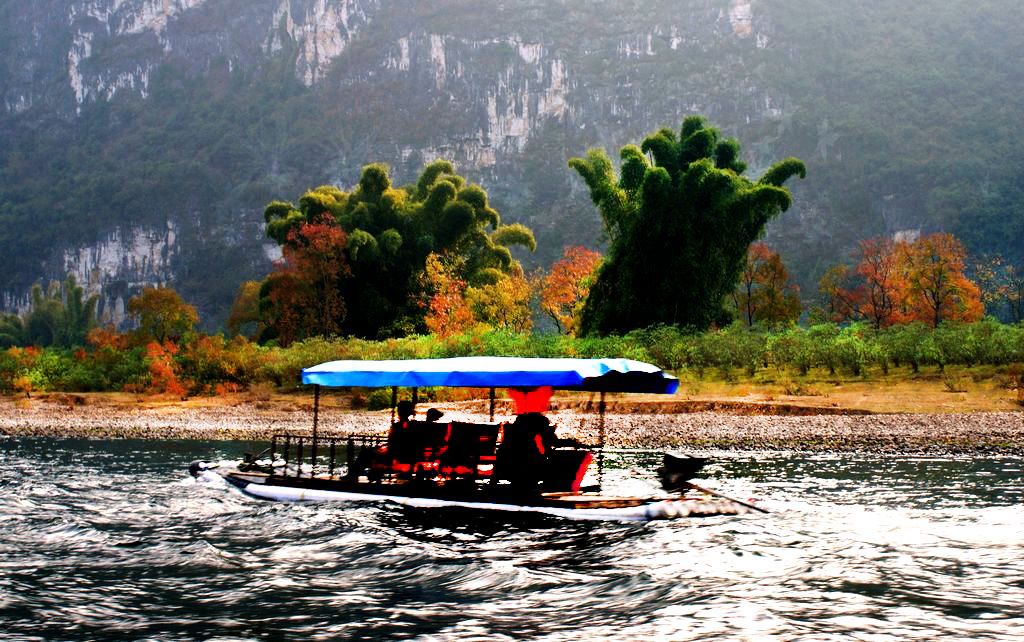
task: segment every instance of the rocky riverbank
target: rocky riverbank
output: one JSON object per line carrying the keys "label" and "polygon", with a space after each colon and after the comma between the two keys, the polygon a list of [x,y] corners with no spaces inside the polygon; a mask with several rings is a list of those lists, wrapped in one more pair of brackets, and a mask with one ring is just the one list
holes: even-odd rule
{"label": "rocky riverbank", "polygon": [[[607,446],[623,448],[718,448],[756,450],[773,449],[827,451],[1009,453],[1024,454],[1024,413],[1006,412],[946,414],[901,414],[851,416],[829,415],[790,416],[726,414],[718,411],[668,414],[609,413],[606,418]],[[192,406],[185,404],[152,405],[77,404],[64,399],[36,400],[1,399],[0,404],[0,435],[26,437],[238,440],[263,440],[278,432],[310,432],[311,416],[307,402],[285,407],[278,404],[251,404]],[[326,433],[378,434],[386,431],[389,419],[388,411],[356,411],[327,406],[321,414],[320,429]],[[561,434],[596,444],[598,416],[571,408],[550,413]],[[487,416],[475,411],[480,404],[445,405],[446,418],[486,422]]]}

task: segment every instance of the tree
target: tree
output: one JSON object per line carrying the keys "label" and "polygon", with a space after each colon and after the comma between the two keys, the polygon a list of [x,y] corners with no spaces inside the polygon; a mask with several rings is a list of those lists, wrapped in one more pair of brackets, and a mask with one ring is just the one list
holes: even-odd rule
{"label": "tree", "polygon": [[251,339],[259,336],[264,329],[260,321],[261,320],[259,306],[261,283],[257,281],[245,281],[240,286],[226,323],[228,331],[233,335],[241,335],[243,330],[247,330],[246,335]]}
{"label": "tree", "polygon": [[466,292],[466,299],[475,318],[480,322],[492,327],[520,334],[527,334],[531,331],[533,323],[530,303],[533,296],[533,289],[524,274],[520,273],[506,276],[494,283],[468,288]]}
{"label": "tree", "polygon": [[0,350],[16,346],[24,345],[25,341],[25,329],[21,318],[15,314],[2,314],[0,317]]}
{"label": "tree", "polygon": [[903,321],[901,305],[907,294],[907,284],[904,276],[901,272],[893,241],[882,238],[861,241],[859,245],[861,257],[855,270],[864,282],[855,296],[861,316],[878,329]]}
{"label": "tree", "polygon": [[195,307],[186,303],[174,289],[163,287],[146,287],[140,294],[130,298],[127,307],[129,315],[137,325],[133,334],[136,341],[141,344],[152,342],[163,344],[169,341],[178,341],[186,334],[192,331],[199,318]]}
{"label": "tree", "polygon": [[466,283],[457,276],[458,268],[445,261],[440,255],[432,253],[427,257],[422,278],[425,295],[425,324],[429,332],[441,337],[446,337],[465,332],[476,325],[476,319],[465,297]]}
{"label": "tree", "polygon": [[907,294],[906,276],[900,262],[895,243],[888,238],[862,240],[859,244],[859,259],[854,271],[845,266],[836,266],[827,271],[819,283],[819,290],[828,298],[830,317],[836,322],[865,320],[878,329],[905,322],[906,318],[903,307]]}
{"label": "tree", "polygon": [[568,246],[563,251],[563,257],[552,265],[550,272],[543,276],[539,285],[541,309],[554,321],[559,332],[573,336],[577,334],[583,306],[588,296],[595,272],[601,261],[601,254],[580,246]]}
{"label": "tree", "polygon": [[907,284],[907,289],[904,308],[911,318],[937,327],[944,321],[951,320],[967,322],[979,320],[984,314],[979,287],[964,275],[966,252],[963,246],[953,235],[946,233],[935,233],[921,238],[913,243],[902,243],[897,245],[898,259]]}
{"label": "tree", "polygon": [[349,239],[344,253],[352,275],[339,285],[348,315],[337,323],[344,334],[373,338],[402,335],[424,330],[427,308],[418,304],[425,294],[420,289],[429,254],[444,255],[458,271],[457,279],[474,288],[496,283],[521,269],[508,248],[516,244],[534,250],[536,245],[532,232],[521,224],[501,225],[499,213],[490,206],[486,192],[455,173],[452,163],[440,159],[425,166],[415,185],[393,188],[386,165],[372,164],[364,167],[358,184],[350,193],[333,186],[320,187],[302,195],[297,205],[280,201],[271,202],[265,210],[266,234],[284,246],[291,231],[328,213]]}
{"label": "tree", "polygon": [[1012,266],[1007,266],[1005,272],[1004,283],[1001,289],[1001,292],[1005,301],[1010,315],[1010,319],[1015,323],[1019,323],[1024,320],[1024,267]]}
{"label": "tree", "polygon": [[1024,268],[1009,264],[999,254],[983,257],[974,263],[973,270],[976,282],[981,292],[982,301],[988,310],[1014,323],[1018,323],[1024,320]]}
{"label": "tree", "polygon": [[83,289],[70,274],[67,278],[62,284],[54,280],[45,291],[38,284],[33,287],[31,298],[32,305],[23,322],[22,341],[33,345],[70,347],[84,345],[87,333],[96,325],[96,308],[99,296],[94,295],[86,298]]}
{"label": "tree", "polygon": [[341,334],[347,308],[342,292],[344,282],[352,275],[346,256],[349,239],[344,230],[336,226],[330,214],[322,214],[312,223],[303,223],[288,231],[283,250],[283,258],[261,287],[259,294],[260,319],[265,326],[261,336],[262,340],[277,339],[283,346],[310,336],[328,336]]}
{"label": "tree", "polygon": [[789,282],[789,275],[779,255],[762,242],[758,242],[751,245],[736,288],[733,293],[733,301],[744,322],[749,327],[756,323],[777,324],[796,321],[802,312],[802,307],[799,295],[799,288]]}
{"label": "tree", "polygon": [[722,305],[736,287],[749,245],[761,235],[767,222],[791,205],[791,195],[782,185],[793,175],[805,176],[805,165],[794,157],[775,164],[756,183],[742,176],[747,166],[740,159],[740,144],[734,139],[725,139],[700,116],[686,117],[678,134],[666,128],[647,136],[641,147],[629,145],[620,150],[621,166],[618,178],[604,150],[590,149],[586,158],[572,158],[569,163],[583,178],[602,217],[610,248],[582,312],[581,329],[584,334],[619,333],[660,323],[703,329],[729,319]]}

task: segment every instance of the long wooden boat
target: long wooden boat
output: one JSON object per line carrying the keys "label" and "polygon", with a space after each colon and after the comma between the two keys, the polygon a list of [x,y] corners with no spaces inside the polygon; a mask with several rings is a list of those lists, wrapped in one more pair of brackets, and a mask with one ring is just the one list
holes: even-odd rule
{"label": "long wooden boat", "polygon": [[[415,508],[454,508],[501,513],[530,513],[586,520],[643,521],[767,511],[690,483],[706,460],[665,454],[661,471],[663,492],[646,497],[626,497],[602,494],[604,442],[604,397],[607,392],[675,393],[679,381],[651,364],[623,359],[558,359],[470,357],[450,359],[379,361],[334,361],[303,370],[303,382],[314,387],[313,429],[311,435],[275,434],[268,449],[238,462],[192,462],[191,475],[205,481],[224,481],[249,496],[274,501],[323,502],[384,501]],[[557,438],[535,407],[509,423],[493,423],[495,388],[507,388],[524,399],[535,393],[545,403],[552,389],[584,390],[600,393],[598,444],[592,447]],[[319,425],[320,386],[392,388],[392,421],[388,435],[323,435]],[[419,388],[440,386],[490,388],[491,422],[482,424],[416,420],[413,415],[395,417],[399,387],[409,387],[415,402]],[[598,484],[585,487],[581,484],[596,455]],[[527,450],[514,450],[513,443],[527,444]]]}

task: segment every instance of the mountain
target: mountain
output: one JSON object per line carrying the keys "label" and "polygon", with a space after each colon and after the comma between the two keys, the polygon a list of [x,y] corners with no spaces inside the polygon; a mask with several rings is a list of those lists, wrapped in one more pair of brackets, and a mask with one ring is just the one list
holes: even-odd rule
{"label": "mountain", "polygon": [[1024,261],[1021,129],[1024,27],[1004,1],[924,0],[908,4],[880,0],[575,0],[38,0],[0,5],[0,308],[23,307],[32,281],[73,273],[101,296],[104,317],[122,319],[125,299],[146,283],[169,282],[200,307],[210,325],[223,318],[240,281],[265,274],[275,253],[262,236],[262,205],[274,198],[295,199],[305,189],[329,182],[350,187],[366,162],[387,161],[399,181],[409,181],[424,162],[444,156],[485,187],[506,220],[524,222],[536,230],[541,249],[526,262],[548,264],[566,244],[600,245],[599,216],[565,161],[598,144],[613,152],[658,127],[676,127],[686,114],[701,113],[742,142],[752,175],[783,156],[800,156],[810,166],[808,179],[794,184],[796,205],[772,224],[767,235],[812,297],[817,276],[867,236],[947,230],[962,236],[973,253],[997,252]]}

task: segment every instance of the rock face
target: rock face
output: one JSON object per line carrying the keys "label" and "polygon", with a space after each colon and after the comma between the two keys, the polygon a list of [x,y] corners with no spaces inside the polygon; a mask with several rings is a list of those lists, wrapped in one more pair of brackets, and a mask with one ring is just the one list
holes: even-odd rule
{"label": "rock face", "polygon": [[[72,193],[47,220],[77,220],[74,234],[56,225],[33,236],[0,235],[0,278],[0,304],[18,308],[32,279],[74,273],[103,297],[110,319],[117,321],[124,298],[145,283],[171,282],[193,296],[208,317],[222,315],[238,282],[265,272],[269,264],[261,242],[261,206],[271,198],[295,198],[303,189],[329,181],[351,186],[365,162],[387,161],[400,181],[410,180],[422,163],[444,156],[487,188],[507,220],[524,221],[537,229],[545,264],[567,243],[597,244],[599,219],[565,160],[597,144],[613,150],[690,113],[702,113],[743,141],[753,175],[781,156],[800,155],[811,164],[812,178],[797,191],[797,206],[772,228],[772,238],[785,250],[803,252],[809,241],[820,247],[797,258],[795,271],[809,278],[821,257],[866,234],[934,227],[931,213],[916,206],[923,194],[865,196],[866,220],[849,227],[825,190],[856,151],[849,127],[830,125],[827,93],[828,81],[799,75],[817,60],[820,29],[792,30],[792,14],[774,0],[541,1],[263,0],[40,0],[0,9],[0,130],[17,151],[4,161],[9,185],[0,191],[0,223],[26,226],[42,189],[28,185],[26,165],[54,180],[77,174],[61,190]],[[227,109],[236,128],[225,141],[201,125]],[[30,159],[48,130],[60,161]],[[120,162],[149,168],[128,180],[116,171]],[[826,178],[814,179],[816,163],[837,169]],[[212,173],[199,188],[186,187],[201,172]],[[107,161],[104,175],[90,165],[97,156]]]}

